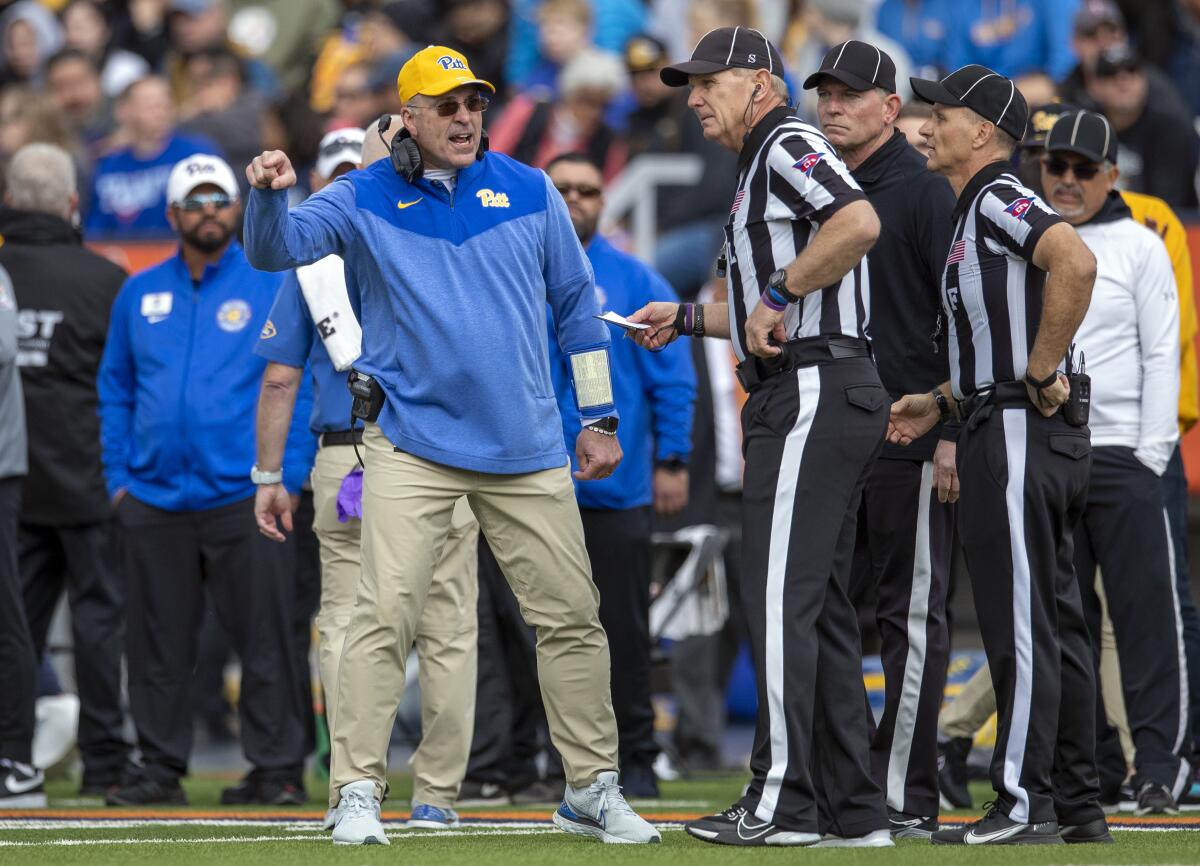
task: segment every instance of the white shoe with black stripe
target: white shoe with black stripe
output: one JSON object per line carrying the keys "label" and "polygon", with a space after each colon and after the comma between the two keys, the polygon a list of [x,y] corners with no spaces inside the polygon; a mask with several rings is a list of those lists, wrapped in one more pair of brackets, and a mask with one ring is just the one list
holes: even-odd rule
{"label": "white shoe with black stripe", "polygon": [[772,823],[761,821],[753,816],[742,806],[734,805],[720,813],[688,822],[685,826],[685,832],[698,839],[715,844],[751,847],[755,846],[792,847],[816,845],[821,839],[821,834],[786,830],[778,827]]}
{"label": "white shoe with black stripe", "polygon": [[567,786],[562,803],[553,816],[553,823],[564,832],[591,837],[610,844],[641,844],[661,842],[661,835],[655,828],[635,813],[621,793],[617,772],[610,771],[599,774],[595,782],[585,789],[577,789]]}

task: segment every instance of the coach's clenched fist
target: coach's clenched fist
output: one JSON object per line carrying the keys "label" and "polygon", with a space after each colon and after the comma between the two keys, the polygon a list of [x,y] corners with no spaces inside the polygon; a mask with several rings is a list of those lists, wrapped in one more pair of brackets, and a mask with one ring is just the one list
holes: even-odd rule
{"label": "coach's clenched fist", "polygon": [[288,157],[282,150],[264,151],[247,166],[246,175],[249,182],[255,189],[268,189],[281,190],[296,185],[297,177]]}

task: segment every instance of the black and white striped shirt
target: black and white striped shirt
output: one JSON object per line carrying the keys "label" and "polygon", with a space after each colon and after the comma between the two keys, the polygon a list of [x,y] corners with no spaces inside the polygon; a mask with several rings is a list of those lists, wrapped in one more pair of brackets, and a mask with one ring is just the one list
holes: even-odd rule
{"label": "black and white striped shirt", "polygon": [[1009,164],[998,162],[985,167],[972,178],[959,197],[954,211],[955,229],[942,280],[942,302],[947,315],[951,383],[955,396],[960,399],[998,383],[1022,380],[1039,325],[1046,273],[1032,264],[1033,251],[1045,231],[1062,221],[1058,214],[1009,172]]}
{"label": "black and white striped shirt", "polygon": [[[805,248],[821,224],[844,205],[866,198],[835,150],[818,129],[796,118],[783,106],[769,113],[754,129],[740,152],[738,185],[725,231],[731,339],[739,360],[746,359],[745,324],[773,272],[790,264]],[[789,339],[827,335],[867,338],[870,308],[868,278],[864,259],[838,283],[812,293],[786,310],[784,321]]]}

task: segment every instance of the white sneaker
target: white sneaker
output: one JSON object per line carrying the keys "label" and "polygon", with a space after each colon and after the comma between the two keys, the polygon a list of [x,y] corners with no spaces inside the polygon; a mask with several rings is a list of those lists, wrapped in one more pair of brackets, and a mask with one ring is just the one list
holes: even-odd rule
{"label": "white sneaker", "polygon": [[43,770],[49,769],[64,759],[76,745],[80,708],[78,696],[71,694],[61,694],[38,698],[35,705],[36,723],[32,745],[32,765]]}
{"label": "white sneaker", "polygon": [[880,829],[858,837],[841,837],[830,834],[823,835],[821,841],[812,846],[818,848],[876,848],[895,847],[889,829]]}
{"label": "white sneaker", "polygon": [[661,834],[633,811],[621,793],[616,772],[610,771],[599,774],[595,782],[586,789],[577,789],[567,786],[563,802],[553,816],[553,821],[558,828],[568,833],[589,836],[607,843],[640,844],[661,842]]}
{"label": "white sneaker", "polygon": [[332,837],[335,845],[390,845],[380,820],[380,804],[375,798],[375,785],[368,779],[344,785],[340,790],[341,798],[338,808],[341,813],[337,817]]}

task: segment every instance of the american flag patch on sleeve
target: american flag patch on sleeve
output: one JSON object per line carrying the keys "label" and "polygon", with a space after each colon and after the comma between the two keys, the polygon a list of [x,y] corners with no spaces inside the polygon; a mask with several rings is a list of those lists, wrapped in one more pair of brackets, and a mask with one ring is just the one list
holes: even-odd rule
{"label": "american flag patch on sleeve", "polygon": [[737,192],[733,201],[730,213],[732,215],[736,214],[745,195],[745,191],[744,189]]}
{"label": "american flag patch on sleeve", "polygon": [[962,262],[965,258],[966,250],[966,240],[958,240],[952,246],[947,261],[947,265],[958,263]]}

